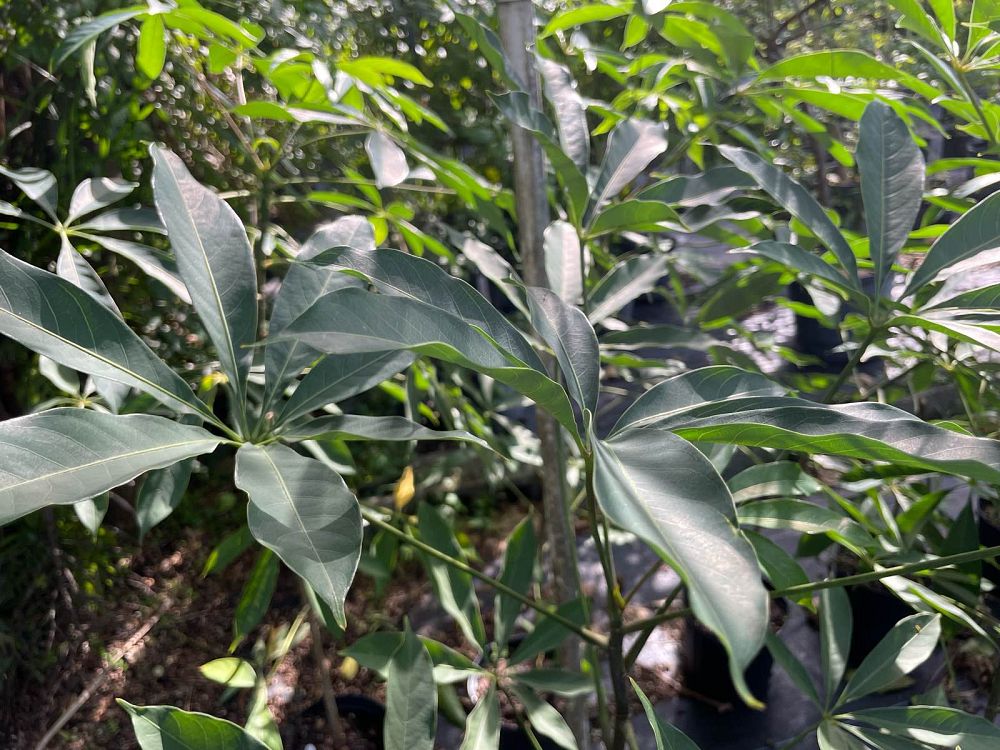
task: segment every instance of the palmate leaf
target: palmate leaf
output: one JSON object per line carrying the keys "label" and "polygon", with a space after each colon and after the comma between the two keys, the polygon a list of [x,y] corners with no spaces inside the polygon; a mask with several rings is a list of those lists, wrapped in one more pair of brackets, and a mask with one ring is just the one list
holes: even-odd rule
{"label": "palmate leaf", "polygon": [[460,365],[488,375],[533,400],[551,413],[573,435],[577,434],[575,419],[566,392],[540,370],[528,366],[501,350],[476,327],[438,308],[407,297],[397,297],[351,289],[346,289],[325,295],[284,330],[283,336],[298,338],[319,351],[333,353],[368,352],[407,350]]}
{"label": "palmate leaf", "polygon": [[167,466],[187,458],[213,451],[221,440],[199,427],[181,424],[161,417],[145,415],[121,416],[74,408],[59,408],[0,422],[0,525],[48,505],[72,503],[92,497],[125,483],[145,472]]}
{"label": "palmate leaf", "polygon": [[53,67],[57,67],[73,54],[85,45],[94,40],[103,33],[128,20],[145,15],[150,10],[146,5],[129,7],[100,15],[95,18],[87,20],[71,29],[64,39],[55,50],[53,54]]}
{"label": "palmate leaf", "polygon": [[248,522],[252,534],[261,544],[275,552],[286,565],[307,581],[319,597],[329,605],[338,624],[342,627],[346,624],[344,599],[353,579],[360,557],[362,536],[361,517],[357,501],[339,475],[319,461],[300,455],[290,448],[276,444],[261,446],[244,444],[237,453],[235,484],[249,495]]}
{"label": "palmate leaf", "polygon": [[116,178],[88,178],[79,183],[75,189],[71,198],[68,215],[65,224],[70,225],[85,215],[123,199],[130,194],[138,187],[138,183]]}
{"label": "palmate leaf", "polygon": [[570,223],[561,220],[557,220],[550,223],[544,231],[543,241],[546,275],[550,287],[562,300],[569,304],[578,304],[582,296],[585,270],[583,264],[584,260],[579,235]]}
{"label": "palmate leaf", "polygon": [[237,398],[237,408],[245,421],[245,388],[252,357],[252,349],[246,348],[257,340],[257,290],[253,254],[244,228],[235,212],[212,191],[199,184],[190,174],[181,159],[168,150],[154,144],[149,148],[154,164],[152,183],[156,207],[167,230],[180,273],[189,291],[195,308],[218,353],[222,367]]}
{"label": "palmate leaf", "polygon": [[[509,587],[522,594],[528,595],[533,578],[537,552],[537,545],[532,518],[528,517],[522,520],[509,535],[504,552],[500,576],[500,580]],[[507,595],[497,592],[494,609],[494,639],[500,649],[504,648],[513,630],[518,615],[522,607],[521,603]]]}
{"label": "palmate leaf", "polygon": [[760,705],[746,686],[742,673],[763,645],[768,619],[768,599],[751,546],[736,528],[735,507],[728,489],[708,459],[691,444],[666,432],[638,429],[619,432],[609,440],[593,442],[595,466],[595,494],[603,511],[613,523],[645,540],[676,570],[688,587],[689,600],[697,618],[718,636],[730,655],[730,675],[742,698],[751,705]]}
{"label": "palmate leaf", "polygon": [[1000,745],[1000,728],[983,718],[951,708],[932,706],[911,706],[905,707],[874,708],[854,711],[841,717],[870,725],[890,734],[938,747],[968,750],[993,750]]}
{"label": "palmate leaf", "polygon": [[877,294],[882,289],[899,251],[906,241],[912,229],[921,205],[924,179],[924,162],[921,152],[911,137],[906,125],[887,104],[874,100],[867,106],[861,119],[857,158],[868,233],[870,239],[869,250],[875,269],[875,289]]}
{"label": "palmate leaf", "polygon": [[12,180],[24,194],[42,208],[51,219],[57,220],[58,184],[54,175],[49,171],[37,168],[25,168],[17,170],[11,170],[0,166],[0,174]]}
{"label": "palmate leaf", "polygon": [[459,750],[497,750],[499,746],[501,725],[500,718],[500,711],[495,682],[491,681],[486,693],[480,697],[467,718],[463,740]]}
{"label": "palmate leaf", "polygon": [[630,119],[623,122],[616,127],[609,136],[605,154],[592,192],[587,216],[592,218],[601,207],[611,198],[619,193],[640,174],[654,159],[667,149],[667,141],[662,124],[647,121]]}
{"label": "palmate leaf", "polygon": [[630,678],[630,682],[640,701],[647,719],[653,732],[654,740],[656,744],[656,750],[699,750],[697,745],[682,732],[664,721],[656,714],[653,705],[634,679]]}
{"label": "palmate leaf", "polygon": [[0,332],[36,352],[72,369],[133,387],[180,411],[192,412],[214,421],[210,409],[194,395],[187,383],[151,351],[123,321],[89,294],[55,275],[34,267],[0,251]]}
{"label": "palmate leaf", "polygon": [[484,448],[490,448],[485,441],[465,431],[459,430],[433,430],[403,417],[393,416],[345,415],[322,416],[291,427],[282,434],[284,438],[293,441],[326,439],[380,441],[438,440],[470,442]]}
{"label": "palmate leaf", "polygon": [[585,175],[590,163],[590,135],[586,117],[586,106],[567,67],[551,60],[537,56],[537,65],[542,77],[544,93],[551,104],[556,116],[556,124],[562,149]]}
{"label": "palmate leaf", "polygon": [[118,704],[131,716],[133,729],[142,750],[268,750],[268,747],[234,723],[202,713],[185,711],[171,706],[135,706],[118,698]]}
{"label": "palmate leaf", "polygon": [[639,255],[620,262],[592,288],[590,295],[590,310],[587,317],[594,326],[609,317],[637,297],[654,289],[658,280],[667,272],[668,260],[665,255]]}
{"label": "palmate leaf", "polygon": [[[389,668],[392,658],[404,640],[404,632],[377,631],[361,637],[340,652],[343,656],[353,658],[362,666],[373,671],[383,679],[387,678]],[[487,674],[482,667],[478,666],[464,654],[428,637],[418,636],[428,652],[434,666],[434,679],[436,683],[450,684],[466,680],[472,674]]]}

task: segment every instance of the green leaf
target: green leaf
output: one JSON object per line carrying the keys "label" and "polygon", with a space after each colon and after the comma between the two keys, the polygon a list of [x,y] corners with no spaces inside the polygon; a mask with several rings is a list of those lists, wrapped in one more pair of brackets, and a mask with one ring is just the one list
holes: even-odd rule
{"label": "green leaf", "polygon": [[339,247],[320,253],[311,260],[311,264],[321,267],[333,266],[350,270],[364,275],[383,293],[421,301],[445,311],[484,331],[496,344],[530,367],[542,369],[540,360],[521,332],[512,325],[474,288],[463,280],[452,276],[436,263],[399,251],[385,249],[365,252],[346,247]]}
{"label": "green leaf", "polygon": [[909,706],[859,710],[846,714],[845,718],[866,723],[892,734],[939,747],[967,750],[994,750],[1000,742],[1000,728],[981,717],[971,715],[956,709],[931,706]]}
{"label": "green leaf", "polygon": [[921,205],[924,181],[924,162],[921,152],[911,137],[906,125],[890,107],[875,99],[867,106],[861,119],[857,155],[869,242],[869,252],[875,267],[875,294],[879,294],[883,287],[899,252],[913,228]]}
{"label": "green leaf", "polygon": [[[425,555],[424,560],[441,606],[456,622],[470,644],[480,649],[486,644],[486,635],[472,576],[435,558]],[[464,559],[464,555],[452,529],[441,513],[429,503],[424,502],[419,504],[418,513],[420,538],[426,543],[456,559]]]}
{"label": "green leaf", "polygon": [[773,633],[768,632],[766,639],[767,648],[775,660],[782,668],[800,691],[818,707],[822,707],[816,688],[807,670],[801,661],[794,655],[780,638]]}
{"label": "green leaf", "polygon": [[82,223],[74,225],[74,229],[92,232],[130,231],[143,231],[164,234],[165,230],[155,210],[147,208],[114,208],[91,217]]}
{"label": "green leaf", "polygon": [[487,691],[478,701],[467,717],[463,741],[459,750],[498,750],[500,738],[500,711],[495,682],[491,681]]}
{"label": "green leaf", "polygon": [[777,461],[770,463],[751,466],[727,481],[736,504],[765,497],[813,495],[823,490],[821,483],[805,472],[799,463],[792,461]]}
{"label": "green leaf", "polygon": [[[389,667],[393,654],[398,650],[404,639],[404,633],[398,632],[378,631],[361,637],[348,647],[340,651],[343,656],[353,658],[362,666],[375,672],[385,680]],[[428,652],[434,665],[434,679],[436,683],[443,684],[465,681],[470,674],[482,674],[483,670],[462,653],[429,638],[419,637]]]}
{"label": "green leaf", "polygon": [[569,223],[559,219],[550,223],[544,231],[543,246],[547,279],[552,290],[566,303],[572,305],[579,304],[582,297],[584,279],[583,250],[576,229]]}
{"label": "green leaf", "polygon": [[404,349],[466,367],[490,376],[528,397],[547,410],[572,434],[576,434],[575,420],[565,391],[540,370],[527,366],[499,348],[475,326],[434,306],[413,299],[376,294],[354,289],[345,289],[324,296],[285,329],[284,336],[299,338],[308,345],[326,353],[372,352]]}
{"label": "green leaf", "polygon": [[393,416],[341,415],[332,415],[316,418],[290,428],[281,434],[284,439],[294,441],[327,439],[377,441],[448,440],[460,441],[473,443],[485,448],[490,448],[485,441],[465,431],[459,430],[450,431],[430,429],[403,417]]}
{"label": "green leaf", "polygon": [[556,118],[556,122],[561,148],[585,175],[590,163],[589,132],[586,116],[586,106],[567,67],[556,62],[539,56],[536,60],[538,69],[541,74],[545,96],[552,105]]}
{"label": "green leaf", "polygon": [[167,518],[178,506],[187,489],[193,467],[193,460],[186,460],[175,463],[171,466],[151,472],[147,476],[140,487],[136,500],[136,514],[140,541],[149,530]]}
{"label": "green leaf", "polygon": [[929,100],[935,100],[940,93],[937,89],[913,75],[908,74],[898,68],[879,61],[867,53],[856,50],[839,49],[804,53],[787,57],[761,72],[758,79],[762,81],[783,81],[787,79],[828,77],[833,79],[858,78],[886,81],[896,81]]}
{"label": "green leaf", "polygon": [[590,310],[588,317],[591,323],[595,325],[617,312],[625,305],[637,297],[654,289],[658,280],[667,272],[668,260],[665,255],[646,254],[633,257],[619,263],[593,287],[589,296]]}
{"label": "green leaf", "polygon": [[544,38],[558,31],[572,28],[589,23],[612,20],[629,14],[631,7],[631,3],[625,4],[591,3],[583,6],[560,11],[552,17],[541,32],[540,37]]}
{"label": "green leaf", "polygon": [[552,290],[536,287],[528,287],[528,296],[532,325],[554,352],[567,385],[568,391],[583,411],[585,432],[590,429],[591,417],[596,413],[600,387],[600,363],[598,342],[593,328],[581,309],[563,302]]}
{"label": "green leaf", "polygon": [[718,149],[722,155],[747,174],[782,207],[805,224],[822,243],[833,252],[847,275],[848,283],[855,288],[858,284],[857,267],[853,251],[843,236],[824,211],[806,189],[779,169],[752,152],[730,146],[721,145]]}
{"label": "green leaf", "polygon": [[[941,31],[933,19],[924,9],[919,0],[890,0],[890,3],[901,15],[896,27],[908,29],[934,44],[941,50],[945,52],[951,51],[946,45]],[[945,0],[944,4],[951,8],[950,37],[954,36],[954,11],[952,7],[953,0]]]}
{"label": "green leaf", "polygon": [[721,402],[739,401],[753,397],[781,396],[784,392],[783,388],[763,375],[727,365],[718,365],[688,371],[660,382],[637,399],[622,415],[611,431],[611,435],[615,435],[628,428],[646,426],[666,419],[681,420],[688,413],[698,414],[698,408]]}
{"label": "green leaf", "polygon": [[552,166],[566,196],[567,208],[572,223],[578,224],[582,219],[587,206],[589,188],[585,174],[562,149],[558,142],[556,129],[544,114],[533,108],[530,98],[524,91],[515,91],[501,95],[490,95],[505,117],[513,124],[534,134]]}
{"label": "green leaf", "polygon": [[[572,633],[555,620],[540,614],[534,628],[521,642],[509,659],[509,663],[513,665],[530,660],[539,655],[556,649]],[[559,605],[556,609],[557,613],[572,622],[582,627],[586,620],[586,607],[584,601],[579,598]]]}
{"label": "green leaf", "polygon": [[181,411],[190,411],[211,419],[211,412],[192,392],[189,386],[161,360],[112,312],[87,293],[59,277],[20,261],[0,250],[0,332],[42,355],[72,369],[134,387]]}
{"label": "green leaf", "polygon": [[403,79],[416,84],[429,87],[433,85],[431,81],[413,65],[402,60],[389,57],[371,56],[364,56],[348,61],[343,61],[337,66],[342,70],[350,75],[365,79],[373,72],[381,76],[386,76]]}
{"label": "green leaf", "polygon": [[[782,589],[792,586],[809,583],[809,579],[804,570],[792,556],[781,547],[766,537],[750,530],[744,529],[743,533],[752,546],[762,571],[775,589]],[[804,595],[798,599],[797,603],[812,609],[811,602],[808,596]]]}
{"label": "green leaf", "polygon": [[869,746],[881,750],[931,750],[929,745],[882,731],[850,725],[840,724],[841,727],[868,743],[864,750]]}
{"label": "green leaf", "polygon": [[841,271],[816,255],[797,246],[782,242],[768,241],[763,241],[746,248],[746,252],[753,253],[782,264],[792,269],[824,280],[829,282],[839,289],[843,289],[849,292],[856,292],[851,283]]}
{"label": "green leaf", "polygon": [[93,19],[88,19],[71,29],[53,52],[53,68],[58,67],[69,57],[89,42],[95,39],[103,33],[128,20],[145,15],[149,10],[146,5],[129,7],[103,14]]}
{"label": "green leaf", "polygon": [[975,256],[981,252],[1000,247],[1000,192],[996,192],[981,201],[959,217],[933,245],[924,258],[923,262],[910,278],[902,297],[912,294],[933,280],[939,272],[959,262]]}
{"label": "green leaf", "polygon": [[236,724],[201,713],[184,711],[170,706],[136,706],[119,699],[118,703],[131,717],[136,737],[142,750],[268,750],[267,746],[248,734]]}
{"label": "green leaf", "polygon": [[735,510],[729,490],[708,459],[690,443],[673,437],[662,439],[669,433],[630,429],[607,440],[593,442],[595,462],[595,493],[601,508],[613,523],[645,540],[675,569],[687,585],[689,600],[696,617],[718,636],[730,655],[730,675],[742,698],[750,705],[761,705],[750,693],[743,679],[743,671],[763,645],[768,619],[768,600],[751,546],[735,527]]}
{"label": "green leaf", "polygon": [[308,582],[319,597],[329,605],[340,627],[346,624],[344,601],[356,571],[361,552],[362,528],[358,503],[339,475],[317,460],[305,457],[282,445],[257,446],[245,443],[237,453],[235,484],[249,495],[248,522],[253,536],[262,544],[275,552],[285,564]]}
{"label": "green leaf", "polygon": [[990,37],[991,33],[990,25],[1000,14],[1000,3],[995,0],[973,0],[969,20],[969,26],[966,49],[966,53],[972,53],[980,42]]}
{"label": "green leaf", "polygon": [[578,746],[572,732],[561,715],[547,702],[541,698],[531,689],[514,682],[511,687],[512,691],[522,703],[529,722],[536,731],[553,741],[557,745],[565,750],[577,750]]}
{"label": "green leaf", "polygon": [[398,145],[381,130],[373,130],[365,140],[365,146],[375,178],[376,186],[380,188],[393,187],[405,181],[410,172],[405,155]]}
{"label": "green leaf", "polygon": [[268,690],[266,680],[261,677],[253,687],[252,700],[248,710],[245,731],[266,745],[272,750],[284,750],[279,730],[269,707],[268,702]]}
{"label": "green leaf", "polygon": [[100,494],[127,482],[144,472],[166,466],[189,457],[213,451],[221,440],[199,427],[183,425],[158,416],[142,415],[121,416],[74,408],[58,408],[0,422],[0,512],[0,525],[48,505],[74,503]]}
{"label": "green leaf", "polygon": [[636,194],[636,198],[647,201],[656,201],[688,208],[707,205],[712,206],[720,204],[738,190],[756,186],[756,182],[741,170],[731,165],[724,165],[710,168],[700,174],[691,176],[683,175],[671,177],[642,189]]}
{"label": "green leaf", "polygon": [[437,718],[437,693],[435,689],[431,659],[425,647],[407,626],[402,644],[393,656],[388,669],[384,741],[386,750],[433,750]]}
{"label": "green leaf", "polygon": [[223,368],[237,399],[236,408],[245,415],[245,395],[246,381],[252,359],[252,349],[246,347],[257,340],[257,290],[253,254],[244,228],[235,212],[212,191],[199,184],[190,174],[181,159],[165,148],[151,145],[150,150],[154,164],[152,183],[156,205],[167,231],[181,276],[184,280],[200,318],[215,346]]}
{"label": "green leaf", "polygon": [[594,218],[587,231],[588,236],[592,238],[611,233],[619,233],[628,231],[639,232],[663,232],[670,228],[671,223],[675,227],[682,227],[682,220],[672,208],[665,203],[648,200],[630,199],[612,204],[603,210]]}
{"label": "green leaf", "polygon": [[146,17],[141,24],[135,61],[137,69],[150,80],[158,78],[164,67],[166,55],[166,34],[162,15],[154,14]]}
{"label": "green leaf", "polygon": [[139,184],[117,178],[88,178],[79,183],[72,194],[68,215],[64,223],[68,226],[84,215],[117,202],[132,193]]}
{"label": "green leaf", "polygon": [[234,640],[230,648],[230,652],[255,628],[259,625],[268,609],[276,587],[280,566],[277,558],[270,549],[265,549],[260,552],[241,593],[234,616]]}
{"label": "green leaf", "polygon": [[117,254],[133,263],[149,276],[162,284],[182,301],[191,304],[191,298],[186,286],[180,277],[173,259],[157,249],[136,242],[98,235],[87,234],[82,236]]}
{"label": "green leaf", "polygon": [[585,674],[557,669],[534,669],[523,672],[517,672],[514,681],[541,693],[553,693],[563,696],[570,697],[589,694],[595,690],[593,678]]}
{"label": "green leaf", "polygon": [[588,213],[592,216],[611,198],[619,193],[640,174],[658,156],[667,149],[667,141],[662,124],[642,120],[628,119],[616,126],[609,136],[604,157],[593,188]]}
{"label": "green leaf", "polygon": [[237,558],[253,544],[253,538],[247,526],[243,525],[236,531],[228,535],[211,551],[204,564],[201,574],[203,578],[211,573],[221,574]]}
{"label": "green leaf", "polygon": [[861,552],[876,547],[876,542],[858,523],[840,513],[806,501],[791,499],[779,498],[748,502],[738,507],[739,524],[771,529],[792,529],[801,533],[816,534],[825,533],[852,549]]}
{"label": "green leaf", "polygon": [[652,730],[657,750],[699,750],[698,746],[682,732],[664,721],[656,715],[653,705],[634,679],[630,678],[630,682],[640,701],[647,719]]}
{"label": "green leaf", "polygon": [[902,677],[910,673],[928,659],[936,646],[941,633],[940,614],[913,614],[898,622],[868,655],[851,677],[838,700],[839,706],[895,684]]}
{"label": "green leaf", "polygon": [[407,352],[364,352],[349,354],[332,354],[325,357],[306,375],[281,409],[276,423],[285,423],[326,405],[339,402],[368,390],[408,367],[413,361],[413,356]]}
{"label": "green leaf", "polygon": [[817,741],[819,750],[867,750],[864,745],[833,720],[823,720],[817,728]]}
{"label": "green leaf", "polygon": [[91,534],[96,537],[108,509],[109,505],[109,493],[102,493],[101,495],[79,502],[73,504],[74,511],[80,521]]}
{"label": "green leaf", "polygon": [[209,680],[234,688],[250,688],[256,684],[257,676],[255,671],[251,664],[239,658],[233,657],[224,657],[207,662],[199,667],[200,673]]}
{"label": "green leaf", "polygon": [[[529,516],[523,519],[511,532],[507,539],[501,565],[500,581],[521,594],[527,596],[531,586],[537,554],[537,545],[534,529],[533,519]],[[501,650],[506,646],[515,626],[516,620],[522,606],[520,602],[507,595],[498,592],[495,597],[494,614],[494,640]]]}
{"label": "green leaf", "polygon": [[833,704],[835,692],[839,686],[847,667],[847,663],[852,637],[853,620],[850,602],[843,588],[823,589],[820,593],[819,611],[820,629],[820,651],[824,692],[827,705]]}
{"label": "green leaf", "polygon": [[9,178],[30,199],[40,206],[54,221],[58,221],[57,214],[58,186],[55,176],[49,171],[36,168],[27,168],[12,170],[0,166],[0,174]]}

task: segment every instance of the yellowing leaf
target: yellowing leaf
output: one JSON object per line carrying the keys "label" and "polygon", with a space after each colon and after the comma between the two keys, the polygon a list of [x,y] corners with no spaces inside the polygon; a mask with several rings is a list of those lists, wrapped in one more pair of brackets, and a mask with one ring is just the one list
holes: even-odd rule
{"label": "yellowing leaf", "polygon": [[415,494],[414,475],[412,466],[407,466],[397,483],[393,493],[395,508],[400,511],[411,501]]}

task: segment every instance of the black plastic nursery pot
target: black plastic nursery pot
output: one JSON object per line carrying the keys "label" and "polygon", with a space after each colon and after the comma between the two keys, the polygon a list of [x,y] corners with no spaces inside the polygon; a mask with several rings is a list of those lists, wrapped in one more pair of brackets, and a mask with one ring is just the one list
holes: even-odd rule
{"label": "black plastic nursery pot", "polygon": [[[729,704],[735,707],[745,706],[729,676],[729,665],[727,652],[717,637],[691,616],[684,619],[684,632],[682,645],[683,686],[698,697],[722,704]],[[774,659],[765,647],[748,666],[744,674],[747,685],[753,695],[761,699],[766,698],[769,689]],[[777,634],[787,619],[787,605],[782,599],[776,599],[772,601],[771,631]]]}
{"label": "black plastic nursery pot", "polygon": [[[985,547],[991,547],[1000,545],[1000,526],[997,522],[998,517],[997,510],[992,504],[979,497],[977,511],[978,531],[980,544]],[[982,575],[1000,589],[1000,567],[992,563],[984,561],[982,565]],[[992,594],[996,597],[999,591],[995,590]]]}
{"label": "black plastic nursery pot", "polygon": [[913,609],[880,584],[865,584],[845,588],[852,611],[852,638],[847,663],[850,668],[858,667],[864,659],[901,619],[914,613]]}
{"label": "black plastic nursery pot", "polygon": [[[383,734],[386,712],[385,704],[360,694],[337,695],[335,700],[341,722],[351,741],[357,742],[359,740],[365,743],[363,749],[384,750]],[[307,710],[307,714],[325,715],[323,701],[319,700]]]}

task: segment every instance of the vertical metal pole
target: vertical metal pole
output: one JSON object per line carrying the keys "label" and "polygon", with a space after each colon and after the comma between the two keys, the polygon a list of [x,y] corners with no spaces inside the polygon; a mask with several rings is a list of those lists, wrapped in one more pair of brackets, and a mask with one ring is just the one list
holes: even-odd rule
{"label": "vertical metal pole", "polygon": [[[565,476],[565,458],[559,424],[543,410],[536,410],[536,422],[543,464],[542,478],[543,490],[544,534],[547,550],[548,588],[562,601],[568,601],[580,595],[575,538],[569,514]],[[518,226],[518,241],[523,275],[528,285],[548,288],[543,245],[543,234],[549,219],[544,156],[538,143],[529,131],[513,125],[511,133],[514,162],[514,187]],[[500,36],[514,76],[520,80],[534,107],[541,110],[540,83],[531,52],[535,42],[535,12],[532,0],[497,0]],[[589,748],[589,731],[585,701],[575,700],[569,704],[567,719],[582,750]],[[578,638],[569,638],[561,654],[564,666],[572,670],[579,669],[580,645]],[[546,364],[551,374],[556,371],[554,362],[547,357]]]}

